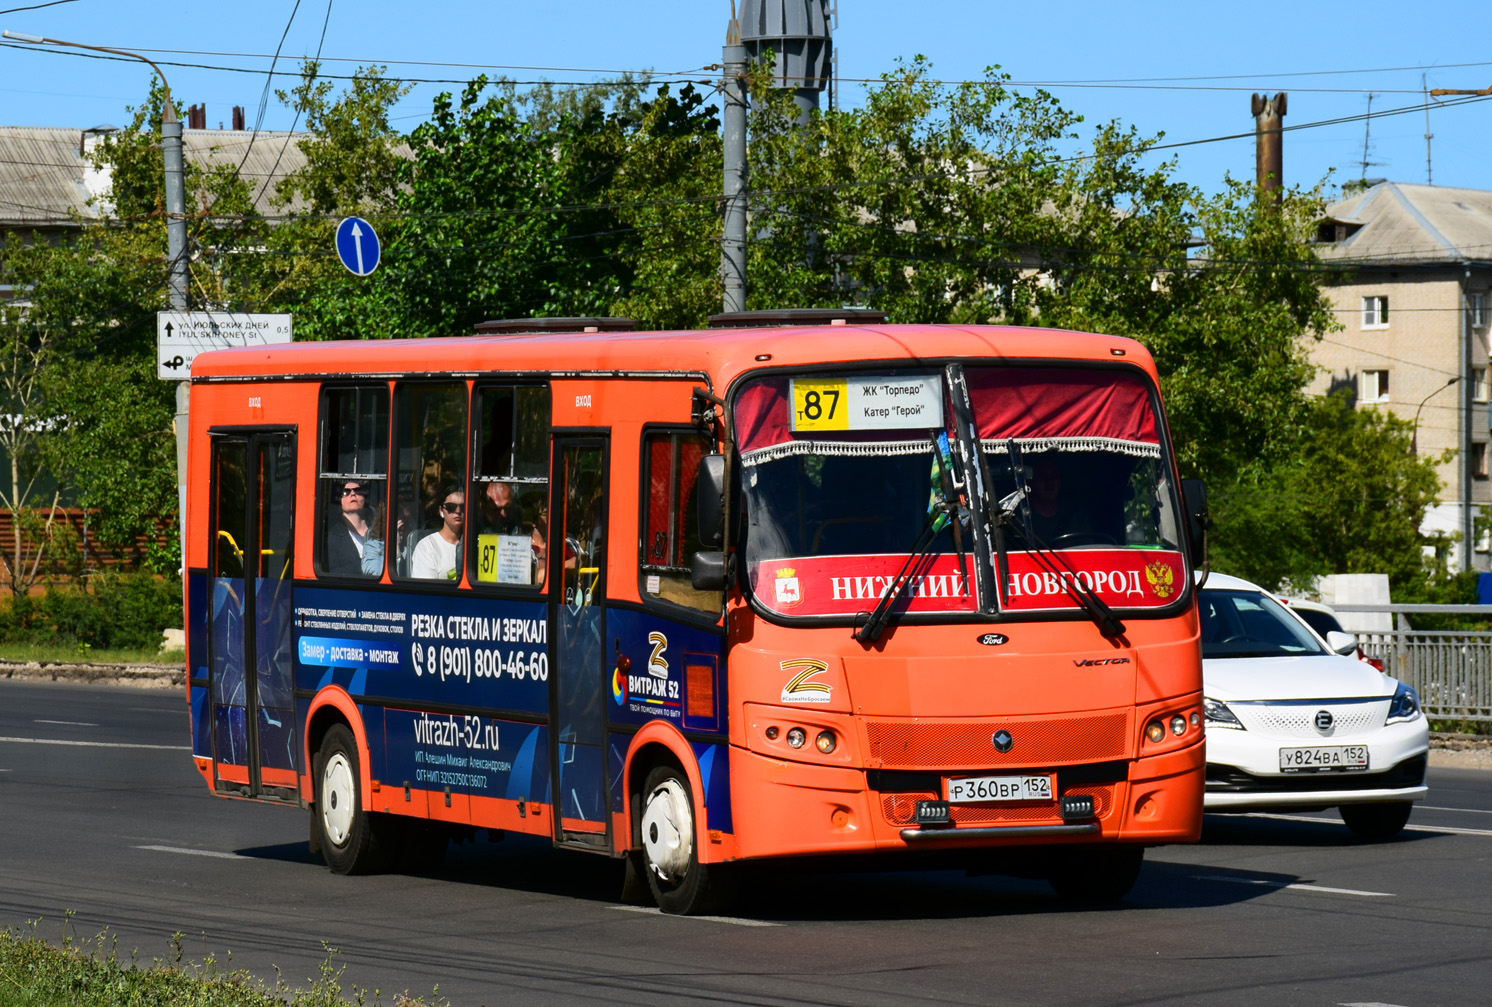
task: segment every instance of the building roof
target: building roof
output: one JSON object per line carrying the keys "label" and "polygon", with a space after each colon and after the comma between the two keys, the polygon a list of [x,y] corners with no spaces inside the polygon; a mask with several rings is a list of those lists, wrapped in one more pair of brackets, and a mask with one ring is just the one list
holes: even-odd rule
{"label": "building roof", "polygon": [[1385,181],[1329,206],[1318,253],[1324,261],[1419,264],[1492,262],[1492,191],[1401,183]]}
{"label": "building roof", "polygon": [[[96,219],[100,212],[89,200],[107,192],[108,174],[96,171],[82,152],[101,134],[97,131],[65,128],[0,126],[0,228],[64,228],[74,226],[75,218]],[[186,158],[200,166],[235,165],[243,161],[240,177],[254,185],[256,204],[266,210],[276,182],[305,163],[297,141],[310,134],[276,131],[187,130],[183,131]]]}

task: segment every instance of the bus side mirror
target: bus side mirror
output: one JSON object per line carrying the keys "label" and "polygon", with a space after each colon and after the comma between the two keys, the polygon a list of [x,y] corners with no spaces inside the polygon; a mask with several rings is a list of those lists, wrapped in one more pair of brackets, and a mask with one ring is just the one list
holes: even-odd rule
{"label": "bus side mirror", "polygon": [[1204,481],[1199,479],[1181,479],[1181,486],[1188,537],[1188,553],[1193,569],[1202,569],[1206,564],[1207,553],[1206,542],[1206,535],[1211,523]]}
{"label": "bus side mirror", "polygon": [[722,591],[726,585],[727,557],[723,551],[702,551],[692,554],[690,563],[691,569],[691,584],[694,589],[700,591]]}
{"label": "bus side mirror", "polygon": [[697,524],[700,543],[704,546],[718,548],[722,545],[724,530],[725,458],[719,454],[710,454],[701,458],[696,478],[695,496],[697,511]]}

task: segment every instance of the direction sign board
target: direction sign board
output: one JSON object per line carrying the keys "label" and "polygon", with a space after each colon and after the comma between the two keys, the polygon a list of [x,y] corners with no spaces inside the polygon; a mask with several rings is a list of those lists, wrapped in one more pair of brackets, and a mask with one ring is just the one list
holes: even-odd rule
{"label": "direction sign board", "polygon": [[292,339],[292,315],[202,311],[189,312],[163,311],[157,313],[158,378],[180,381],[190,379],[192,359],[199,353],[217,349],[290,343]]}
{"label": "direction sign board", "polygon": [[381,245],[372,225],[361,218],[353,216],[343,219],[338,225],[335,237],[335,245],[338,256],[344,267],[357,276],[367,276],[377,268],[381,255]]}

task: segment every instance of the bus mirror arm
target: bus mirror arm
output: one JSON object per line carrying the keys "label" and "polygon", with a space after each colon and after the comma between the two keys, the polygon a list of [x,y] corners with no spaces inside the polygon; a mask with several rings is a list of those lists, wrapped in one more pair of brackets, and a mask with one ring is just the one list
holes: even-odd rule
{"label": "bus mirror arm", "polygon": [[1203,577],[1196,586],[1200,588],[1206,581],[1208,572],[1208,532],[1212,524],[1204,481],[1200,479],[1181,479],[1181,486],[1188,536],[1188,556],[1194,571],[1200,571]]}

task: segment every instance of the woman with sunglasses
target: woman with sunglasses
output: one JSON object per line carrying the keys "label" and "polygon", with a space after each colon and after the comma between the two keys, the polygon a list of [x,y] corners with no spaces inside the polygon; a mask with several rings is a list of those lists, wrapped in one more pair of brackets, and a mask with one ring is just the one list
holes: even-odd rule
{"label": "woman with sunglasses", "polygon": [[370,516],[367,485],[360,481],[349,480],[333,490],[338,497],[341,521],[334,518],[326,536],[326,565],[328,573],[345,576],[363,576],[362,561],[370,529]]}
{"label": "woman with sunglasses", "polygon": [[437,532],[420,539],[412,555],[410,576],[419,579],[444,579],[453,580],[459,577],[460,542],[464,516],[464,493],[458,490],[447,493],[439,509],[442,522]]}

